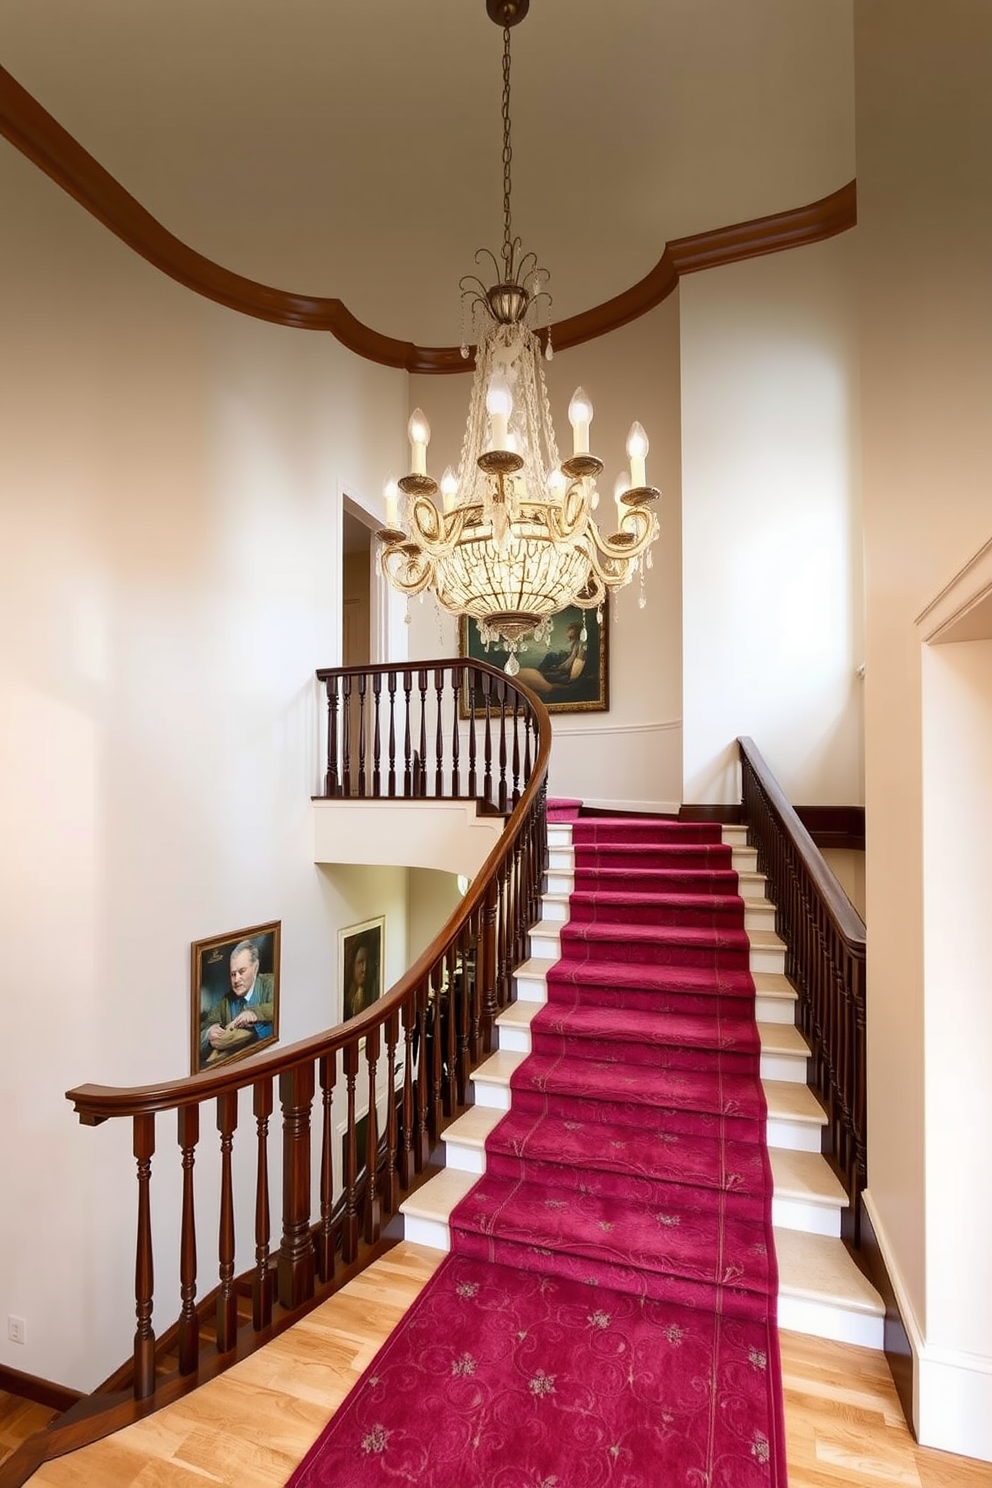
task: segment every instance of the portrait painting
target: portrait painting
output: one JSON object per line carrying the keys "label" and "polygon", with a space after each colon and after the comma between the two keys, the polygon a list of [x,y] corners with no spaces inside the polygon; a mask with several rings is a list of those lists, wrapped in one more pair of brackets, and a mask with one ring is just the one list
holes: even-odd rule
{"label": "portrait painting", "polygon": [[[549,712],[607,711],[609,706],[608,649],[608,609],[604,606],[601,621],[596,609],[583,609],[573,604],[552,617],[550,632],[542,642],[526,641],[516,653],[520,669],[515,678],[531,687],[541,698]],[[509,654],[505,648],[493,643],[487,651],[481,640],[477,623],[464,615],[460,619],[460,656],[504,668]],[[462,717],[468,717],[470,704],[467,685],[462,696]]]}
{"label": "portrait painting", "polygon": [[195,1074],[249,1055],[277,1042],[279,1021],[279,971],[281,922],[277,921],[193,942],[191,962],[191,1073]]}
{"label": "portrait painting", "polygon": [[346,1021],[368,1008],[380,997],[383,991],[384,955],[384,915],[339,930],[339,984],[342,990],[342,1020]]}

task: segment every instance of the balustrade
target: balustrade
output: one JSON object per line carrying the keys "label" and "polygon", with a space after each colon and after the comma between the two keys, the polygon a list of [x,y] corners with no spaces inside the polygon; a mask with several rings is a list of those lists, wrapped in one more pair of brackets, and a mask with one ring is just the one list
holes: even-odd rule
{"label": "balustrade", "polygon": [[[129,1118],[137,1173],[136,1329],[130,1382],[135,1401],[147,1401],[167,1379],[172,1395],[179,1380],[191,1385],[253,1347],[245,1332],[262,1342],[338,1283],[343,1272],[379,1241],[385,1223],[424,1173],[445,1123],[467,1103],[470,1071],[492,1048],[494,1019],[511,995],[513,971],[525,953],[527,928],[537,918],[546,859],[546,780],[551,725],[535,695],[491,667],[460,660],[430,665],[335,669],[318,672],[327,700],[325,795],[334,798],[473,798],[509,815],[505,829],[453,917],[395,988],[350,1021],[311,1039],[174,1082],[132,1090],[83,1085],[67,1093],[84,1125]],[[178,1321],[158,1338],[153,1328],[153,1173],[158,1115],[177,1112],[180,1171]],[[209,1296],[197,1301],[197,1257],[207,1252],[194,1198],[202,1109],[213,1105],[219,1157],[216,1278]],[[242,1091],[249,1091],[254,1130],[246,1140],[254,1165],[251,1266],[238,1269],[235,1150]],[[272,1252],[272,1184],[281,1181],[278,1247]],[[271,1129],[277,1089],[281,1135]]]}
{"label": "balustrade", "polygon": [[756,747],[750,738],[740,738],[743,815],[776,908],[776,927],[787,945],[786,973],[798,992],[798,1025],[810,1048],[810,1081],[827,1113],[827,1151],[846,1188],[851,1205],[846,1220],[854,1244],[860,1241],[859,1198],[867,1183],[866,1012],[866,935],[864,922],[850,903]]}

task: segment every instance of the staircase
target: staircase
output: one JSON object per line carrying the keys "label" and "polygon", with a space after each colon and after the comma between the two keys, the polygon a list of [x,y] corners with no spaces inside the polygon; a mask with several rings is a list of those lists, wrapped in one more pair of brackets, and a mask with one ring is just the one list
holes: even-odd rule
{"label": "staircase", "polygon": [[[825,1113],[806,1083],[807,1047],[795,1025],[795,992],[784,975],[785,945],[774,932],[775,909],[765,896],[765,880],[757,870],[756,851],[747,845],[744,826],[724,828],[745,909],[745,928],[750,944],[750,967],[756,989],[756,1012],[761,1048],[760,1072],[768,1110],[767,1137],[774,1182],[773,1217],[779,1273],[778,1322],[783,1329],[876,1349],[883,1348],[884,1307],[880,1297],[860,1271],[840,1237],[846,1194],[820,1152]],[[516,1000],[498,1017],[499,1049],[473,1074],[475,1104],[444,1131],[446,1167],[401,1204],[406,1238],[447,1252],[450,1247],[448,1217],[486,1167],[486,1138],[510,1107],[510,1076],[531,1051],[530,1022],[547,998],[546,974],[559,957],[561,925],[566,921],[575,879],[570,824],[549,824],[549,867],[542,917],[530,933],[530,957],[516,973]]]}

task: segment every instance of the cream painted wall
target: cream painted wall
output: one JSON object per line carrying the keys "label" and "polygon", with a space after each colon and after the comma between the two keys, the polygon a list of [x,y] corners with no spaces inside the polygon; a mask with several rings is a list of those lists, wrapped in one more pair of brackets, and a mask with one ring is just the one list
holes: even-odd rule
{"label": "cream painted wall", "polygon": [[408,876],[409,954],[411,962],[425,950],[438,932],[456,910],[463,897],[458,888],[458,876],[452,872],[430,869],[411,869]]}
{"label": "cream painted wall", "polygon": [[[637,417],[649,434],[648,478],[663,491],[658,507],[661,533],[646,580],[647,606],[639,610],[637,580],[610,607],[610,710],[606,713],[555,714],[550,780],[552,793],[610,802],[676,807],[680,798],[681,636],[679,405],[679,306],[676,294],[644,318],[593,343],[555,354],[545,369],[560,452],[567,454],[572,447],[566,407],[576,386],[581,384],[592,399],[591,449],[605,461],[600,512],[610,507],[614,480],[627,463],[624,448],[629,424]],[[422,406],[433,427],[428,467],[438,477],[448,462],[457,468],[469,395],[468,377],[412,377],[410,381],[411,406]],[[457,655],[456,622],[440,614],[432,601],[411,603],[410,654],[428,657]]]}
{"label": "cream painted wall", "polygon": [[790,799],[819,805],[862,802],[861,685],[855,674],[862,657],[861,573],[858,482],[857,375],[853,233],[820,244],[691,276],[682,282],[683,650],[683,796],[689,802],[731,802],[739,799],[735,737],[753,736]]}
{"label": "cream painted wall", "polygon": [[864,920],[866,911],[865,892],[865,851],[850,849],[824,849],[822,853],[824,859],[853,905]]}
{"label": "cream painted wall", "polygon": [[[130,1132],[121,1124],[81,1129],[62,1093],[81,1081],[134,1084],[183,1076],[189,1065],[189,943],[196,938],[280,918],[283,931],[281,1039],[286,1043],[328,1025],[338,925],[377,911],[383,891],[354,879],[346,892],[313,865],[310,795],[318,775],[315,668],[339,659],[341,596],[337,552],[342,494],[378,509],[382,459],[397,459],[407,403],[405,376],[358,361],[331,340],[256,323],[198,299],[142,263],[5,144],[0,145],[0,315],[5,339],[0,401],[0,825],[6,1030],[0,1060],[5,1139],[0,1149],[0,1313],[26,1318],[27,1346],[12,1346],[0,1329],[0,1357],[5,1365],[84,1390],[128,1356],[135,1324],[127,1281],[134,1267],[135,1187]],[[175,1126],[160,1120],[152,1189],[157,1271],[156,1323],[165,1326],[178,1312]],[[250,1174],[238,1166],[240,1259],[252,1263]],[[202,1212],[201,1289],[216,1282],[215,1216]],[[405,956],[405,883],[396,888],[396,964]],[[205,1121],[200,1169],[210,1172],[216,1138]]]}
{"label": "cream painted wall", "polygon": [[[862,439],[866,588],[866,757],[869,1097],[869,1189],[884,1234],[888,1266],[927,1341],[932,1326],[944,1349],[969,1350],[980,1402],[969,1412],[966,1392],[938,1414],[952,1430],[992,1415],[992,1316],[977,1312],[973,1299],[986,1297],[988,1257],[978,1266],[955,1209],[939,1208],[947,1195],[939,1164],[977,1176],[987,1170],[987,1133],[967,1124],[955,1130],[956,1155],[930,1150],[944,1073],[944,1033],[936,1035],[930,954],[923,952],[942,861],[924,831],[923,663],[913,619],[992,534],[992,336],[992,200],[985,188],[992,121],[992,9],[974,0],[859,0],[856,10],[856,90],[859,215]],[[917,1424],[929,1430],[933,1400],[940,1399],[928,1362],[921,1374]],[[955,1254],[953,1298],[936,1279],[952,1238],[965,1248]],[[975,1038],[973,1027],[957,1028],[963,1044]],[[954,1233],[939,1242],[935,1227],[942,1222]]]}

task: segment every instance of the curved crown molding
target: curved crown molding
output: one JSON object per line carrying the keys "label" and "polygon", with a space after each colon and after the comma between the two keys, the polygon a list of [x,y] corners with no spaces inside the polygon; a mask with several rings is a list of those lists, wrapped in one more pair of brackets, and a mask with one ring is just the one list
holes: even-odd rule
{"label": "curved crown molding", "polygon": [[[328,332],[349,349],[370,361],[419,373],[454,373],[472,370],[456,347],[423,347],[382,334],[357,319],[339,299],[300,295],[267,286],[224,268],[173,236],[6,71],[0,66],[0,134],[130,248],[168,276],[198,294],[241,313],[289,327]],[[672,293],[682,275],[820,241],[856,225],[856,184],[853,180],[827,197],[802,207],[669,242],[655,268],[625,292],[551,327],[555,348],[563,350],[605,334],[645,314]]]}

